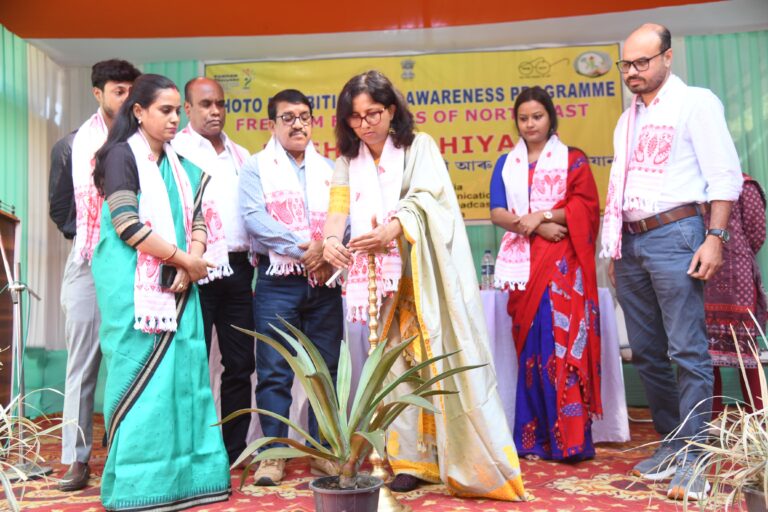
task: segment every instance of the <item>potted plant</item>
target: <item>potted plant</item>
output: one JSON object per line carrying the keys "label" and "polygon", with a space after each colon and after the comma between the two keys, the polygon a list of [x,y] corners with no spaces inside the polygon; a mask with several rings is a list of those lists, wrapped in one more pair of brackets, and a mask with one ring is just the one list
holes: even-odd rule
{"label": "potted plant", "polygon": [[[696,473],[706,475],[712,486],[711,494],[700,504],[703,508],[716,508],[723,505],[719,502],[715,502],[714,498],[723,492],[727,492],[725,499],[725,510],[732,507],[741,508],[742,496],[745,501],[749,512],[765,512],[768,508],[768,408],[755,409],[751,389],[750,396],[744,398],[744,402],[736,401],[735,407],[727,409],[715,420],[708,423],[710,435],[709,442],[690,442],[681,451],[694,447],[701,453],[697,459],[695,469]],[[760,389],[763,400],[768,399],[768,389],[764,372],[760,372]],[[735,333],[732,329],[736,348],[740,359],[740,371],[744,372],[743,361]],[[751,340],[750,349],[754,357],[759,361],[759,353],[755,341]],[[766,338],[756,321],[764,344]],[[687,511],[688,503],[685,499],[683,508]]]}
{"label": "potted plant", "polygon": [[[448,377],[483,365],[463,366],[440,372],[433,371],[437,362],[452,356],[455,352],[430,358],[410,368],[391,382],[387,382],[386,377],[392,366],[413,338],[407,340],[387,350],[386,342],[379,343],[365,361],[355,394],[351,396],[352,367],[349,347],[342,341],[335,388],[328,368],[318,350],[305,334],[284,320],[280,320],[289,333],[272,326],[295,352],[295,356],[279,342],[267,336],[247,330],[241,330],[274,348],[287,360],[306,393],[317,419],[320,434],[329,446],[324,446],[289,419],[263,409],[251,409],[236,411],[221,421],[227,421],[239,415],[254,412],[273,417],[291,427],[306,440],[309,446],[290,438],[264,437],[250,444],[233,465],[237,465],[250,459],[241,476],[241,486],[245,481],[253,464],[266,459],[303,457],[309,456],[330,461],[339,468],[339,474],[314,480],[311,485],[315,495],[315,503],[318,510],[376,510],[381,479],[359,472],[360,466],[373,448],[380,454],[384,453],[386,430],[407,406],[415,406],[437,413],[430,397],[453,394],[457,392],[432,388],[435,384]],[[412,385],[412,392],[384,401],[398,386],[406,382]],[[288,446],[268,448],[251,458],[259,449],[274,443],[281,443]],[[337,509],[334,505],[345,499],[356,500],[356,505],[342,505]],[[355,494],[367,495],[369,499],[365,506]],[[423,376],[431,368],[434,374]]]}

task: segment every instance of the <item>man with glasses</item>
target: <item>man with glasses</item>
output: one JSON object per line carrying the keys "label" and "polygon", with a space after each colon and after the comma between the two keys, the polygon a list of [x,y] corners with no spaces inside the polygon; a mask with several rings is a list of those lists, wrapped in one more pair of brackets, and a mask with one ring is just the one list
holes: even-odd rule
{"label": "man with glasses", "polygon": [[[250,155],[246,149],[233,142],[223,131],[226,115],[224,92],[220,84],[210,78],[196,77],[185,84],[185,111],[189,119],[188,125],[171,141],[175,151],[195,164],[211,177],[203,204],[213,201],[220,218],[217,223],[208,213],[206,221],[209,226],[207,256],[220,264],[216,269],[209,269],[211,280],[199,287],[206,345],[210,356],[213,326],[215,326],[223,370],[220,392],[220,409],[222,418],[235,411],[251,407],[251,376],[255,368],[253,338],[234,329],[233,325],[249,329],[253,327],[251,286],[254,272],[248,257],[249,240],[238,209],[239,174],[243,165]],[[230,462],[234,462],[245,448],[250,416],[242,415],[222,425],[222,432]],[[216,251],[216,240],[224,237],[220,257],[213,258],[210,251]]]}
{"label": "man with glasses", "polygon": [[[645,24],[630,35],[623,47],[623,60],[616,63],[627,86],[635,95],[629,109],[622,114],[614,133],[614,153],[604,217],[601,256],[612,258],[609,273],[624,312],[634,361],[644,385],[656,430],[666,438],[651,457],[635,465],[632,473],[654,481],[673,477],[666,494],[673,499],[703,499],[710,488],[705,478],[695,470],[696,449],[683,450],[686,439],[702,441],[705,422],[710,416],[713,376],[706,335],[703,290],[705,282],[715,274],[722,264],[722,244],[728,242],[727,226],[732,201],[739,198],[742,182],[739,160],[724,118],[723,105],[710,90],[688,86],[671,72],[673,54],[670,31],[661,25]],[[669,361],[677,365],[677,377]],[[708,225],[703,215],[709,210]]]}
{"label": "man with glasses", "polygon": [[[312,107],[307,97],[297,90],[287,89],[276,94],[268,103],[269,124],[272,136],[263,150],[250,158],[243,167],[240,189],[240,208],[251,243],[251,252],[258,256],[256,288],[253,303],[255,331],[282,341],[282,337],[269,325],[278,325],[280,316],[306,333],[322,354],[335,381],[343,329],[343,318],[340,285],[325,286],[334,269],[322,257],[322,231],[328,209],[333,163],[317,152],[311,141],[312,125]],[[294,375],[286,361],[274,349],[263,343],[258,343],[256,351],[257,384],[256,400],[259,407],[287,417],[292,400],[291,391]],[[284,476],[285,459],[262,460],[254,476],[255,485],[277,485]],[[287,426],[271,417],[260,414],[261,427],[265,436],[287,437]],[[328,474],[336,468],[312,458],[313,469]],[[314,414],[309,414],[309,433],[317,439],[318,429]]]}

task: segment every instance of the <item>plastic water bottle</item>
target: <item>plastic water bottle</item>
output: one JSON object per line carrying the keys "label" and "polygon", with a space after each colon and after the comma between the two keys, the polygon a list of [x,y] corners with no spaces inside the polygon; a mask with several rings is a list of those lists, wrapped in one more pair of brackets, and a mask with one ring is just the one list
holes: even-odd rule
{"label": "plastic water bottle", "polygon": [[494,277],[495,261],[490,249],[484,251],[481,264],[481,290],[491,290],[494,286]]}

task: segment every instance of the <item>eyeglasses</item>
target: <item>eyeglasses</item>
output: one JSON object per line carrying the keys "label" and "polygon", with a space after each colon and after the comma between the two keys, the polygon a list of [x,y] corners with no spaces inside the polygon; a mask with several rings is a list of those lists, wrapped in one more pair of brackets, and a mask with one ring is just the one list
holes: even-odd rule
{"label": "eyeglasses", "polygon": [[666,48],[651,57],[643,57],[632,61],[624,60],[620,60],[616,63],[617,67],[621,73],[628,73],[633,66],[639,72],[645,71],[649,68],[651,60],[665,53],[670,48]]}
{"label": "eyeglasses", "polygon": [[277,116],[279,118],[283,121],[283,123],[289,126],[293,125],[298,118],[303,125],[309,125],[313,116],[310,112],[305,111],[298,115],[290,112],[287,112]]}
{"label": "eyeglasses", "polygon": [[385,110],[378,110],[369,112],[365,116],[361,116],[358,114],[353,114],[347,118],[347,122],[351,128],[357,128],[361,126],[364,119],[369,126],[375,126],[381,122],[381,115]]}

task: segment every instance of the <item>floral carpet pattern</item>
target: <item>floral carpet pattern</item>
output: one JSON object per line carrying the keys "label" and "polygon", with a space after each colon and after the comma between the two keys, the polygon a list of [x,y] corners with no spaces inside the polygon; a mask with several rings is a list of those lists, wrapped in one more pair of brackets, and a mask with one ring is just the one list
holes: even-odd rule
{"label": "floral carpet pattern", "polygon": [[[653,483],[640,482],[627,474],[634,464],[651,453],[658,438],[650,423],[630,423],[632,442],[618,444],[607,443],[597,445],[596,459],[575,464],[566,464],[541,461],[521,461],[524,482],[529,496],[529,502],[510,503],[490,500],[462,499],[451,496],[443,485],[427,485],[409,493],[394,493],[398,500],[418,512],[488,512],[515,511],[542,512],[567,511],[590,512],[615,510],[683,511],[682,503],[668,500],[665,496],[667,482]],[[315,510],[309,483],[314,477],[310,475],[308,459],[296,459],[288,463],[286,476],[281,485],[274,487],[258,487],[249,483],[239,490],[240,472],[232,472],[233,494],[227,502],[190,509],[199,512],[310,512]],[[67,469],[59,463],[60,447],[56,440],[51,440],[43,445],[43,455],[55,472],[46,479],[26,482],[25,486],[16,483],[16,495],[22,499],[21,505],[24,512],[94,512],[103,510],[99,500],[100,477],[107,451],[97,442],[91,462],[91,476],[88,488],[78,492],[63,493],[56,490],[56,483]],[[98,415],[94,427],[94,439],[101,439],[104,431],[103,418]],[[631,417],[648,418],[647,410],[637,409],[630,412]],[[1,500],[0,510],[7,510],[7,501]],[[696,511],[699,507],[693,503],[689,508]],[[721,507],[710,503],[710,509]]]}

